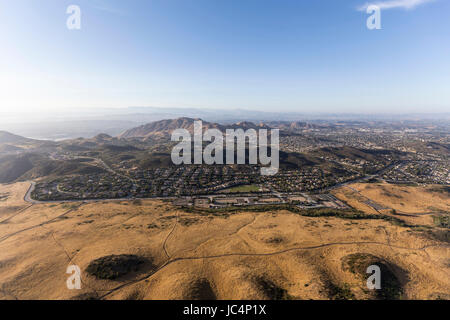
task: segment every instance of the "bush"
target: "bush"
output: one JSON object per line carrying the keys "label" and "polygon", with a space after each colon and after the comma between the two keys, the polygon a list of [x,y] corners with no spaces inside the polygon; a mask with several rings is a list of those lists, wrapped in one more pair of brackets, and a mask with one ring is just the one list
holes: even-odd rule
{"label": "bush", "polygon": [[103,257],[97,259],[92,261],[88,266],[86,270],[88,273],[94,276],[99,279],[107,279],[112,280],[124,275],[132,271],[137,271],[142,264],[146,262],[146,259],[138,256],[132,255],[122,254],[124,255],[111,255]]}

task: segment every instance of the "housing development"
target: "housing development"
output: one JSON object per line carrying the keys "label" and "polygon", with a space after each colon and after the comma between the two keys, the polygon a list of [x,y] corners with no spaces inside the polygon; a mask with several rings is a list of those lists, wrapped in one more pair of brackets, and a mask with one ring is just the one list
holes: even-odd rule
{"label": "housing development", "polygon": [[[432,183],[445,185],[450,183],[448,149],[448,138],[438,129],[429,130],[426,126],[421,127],[414,123],[411,127],[397,128],[399,124],[359,125],[332,124],[306,125],[295,130],[284,130],[290,123],[283,123],[278,125],[282,132],[280,147],[280,171],[274,176],[261,176],[259,165],[173,165],[168,152],[154,151],[155,145],[161,150],[169,150],[173,143],[164,139],[157,141],[132,137],[118,139],[104,135],[99,137],[86,148],[87,142],[80,140],[66,142],[56,147],[51,156],[56,161],[87,165],[91,170],[85,174],[71,174],[39,180],[32,193],[33,199],[43,201],[170,197],[186,197],[240,193],[240,189],[256,194],[273,193],[287,195],[294,193],[326,194],[328,189],[338,187],[344,183],[366,180],[410,184]],[[140,161],[148,153],[150,158],[157,158],[156,163]],[[423,137],[429,139],[424,144]]]}

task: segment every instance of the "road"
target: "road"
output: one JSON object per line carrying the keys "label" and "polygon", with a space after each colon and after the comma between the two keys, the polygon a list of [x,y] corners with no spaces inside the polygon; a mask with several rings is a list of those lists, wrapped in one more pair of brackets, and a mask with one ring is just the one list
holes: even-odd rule
{"label": "road", "polygon": [[36,183],[33,181],[32,181],[24,197],[24,201],[29,203],[36,204],[40,203],[44,203],[45,202],[35,200],[31,198],[31,194],[32,192],[35,188]]}

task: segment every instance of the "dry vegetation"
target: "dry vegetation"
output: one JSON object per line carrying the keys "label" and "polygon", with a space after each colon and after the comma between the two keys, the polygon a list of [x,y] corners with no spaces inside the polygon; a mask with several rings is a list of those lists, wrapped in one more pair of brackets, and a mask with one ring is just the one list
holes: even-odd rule
{"label": "dry vegetation", "polygon": [[391,208],[402,213],[411,213],[450,212],[450,208],[449,193],[445,191],[445,187],[439,186],[408,186],[394,185],[385,183],[381,184],[365,184],[360,183],[352,185],[352,187],[359,191],[363,196],[371,199],[383,206]]}
{"label": "dry vegetation", "polygon": [[342,187],[334,191],[334,195],[356,209],[369,214],[383,214],[403,218],[408,224],[425,225],[432,226],[436,225],[436,220],[443,221],[447,220],[450,213],[450,197],[447,186],[410,186],[396,185],[384,183],[357,183],[349,186]]}
{"label": "dry vegetation", "polygon": [[[31,205],[21,200],[30,184],[0,185],[0,194],[9,194],[8,199],[0,202],[0,299],[300,299],[450,299],[450,243],[430,236],[418,223],[413,226],[380,219],[346,219],[322,216],[310,217],[286,210],[231,212],[188,212],[161,201],[111,201],[40,204]],[[363,270],[368,263],[380,263],[386,291],[375,293],[367,290]],[[66,267],[72,264],[78,265],[82,272],[82,290],[69,290],[66,286]],[[356,185],[356,189],[368,197],[376,192],[376,185]],[[437,192],[428,197],[440,197],[440,202],[432,205],[442,209],[449,206],[449,195],[442,196]],[[378,191],[380,203],[391,206],[387,196]],[[354,199],[343,195],[348,191],[339,190],[335,193],[349,203]],[[413,212],[413,202],[405,202],[403,212]],[[417,218],[398,216],[407,219]]]}

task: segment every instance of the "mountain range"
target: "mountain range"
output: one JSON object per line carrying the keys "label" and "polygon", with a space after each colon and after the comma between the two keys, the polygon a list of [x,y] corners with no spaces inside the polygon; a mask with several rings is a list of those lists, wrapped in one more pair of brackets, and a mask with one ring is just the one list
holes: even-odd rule
{"label": "mountain range", "polygon": [[280,130],[293,132],[305,129],[317,128],[317,125],[309,124],[304,122],[294,121],[293,122],[281,121],[261,122],[256,124],[248,121],[243,121],[230,124],[221,124],[213,122],[203,121],[202,119],[196,118],[181,117],[176,119],[167,119],[153,122],[127,130],[118,136],[119,139],[139,138],[144,140],[150,138],[168,138],[173,131],[177,129],[187,129],[192,135],[194,128],[194,121],[202,121],[203,130],[212,129],[217,129],[224,132],[228,129],[241,129],[245,130],[252,129],[280,129]]}

